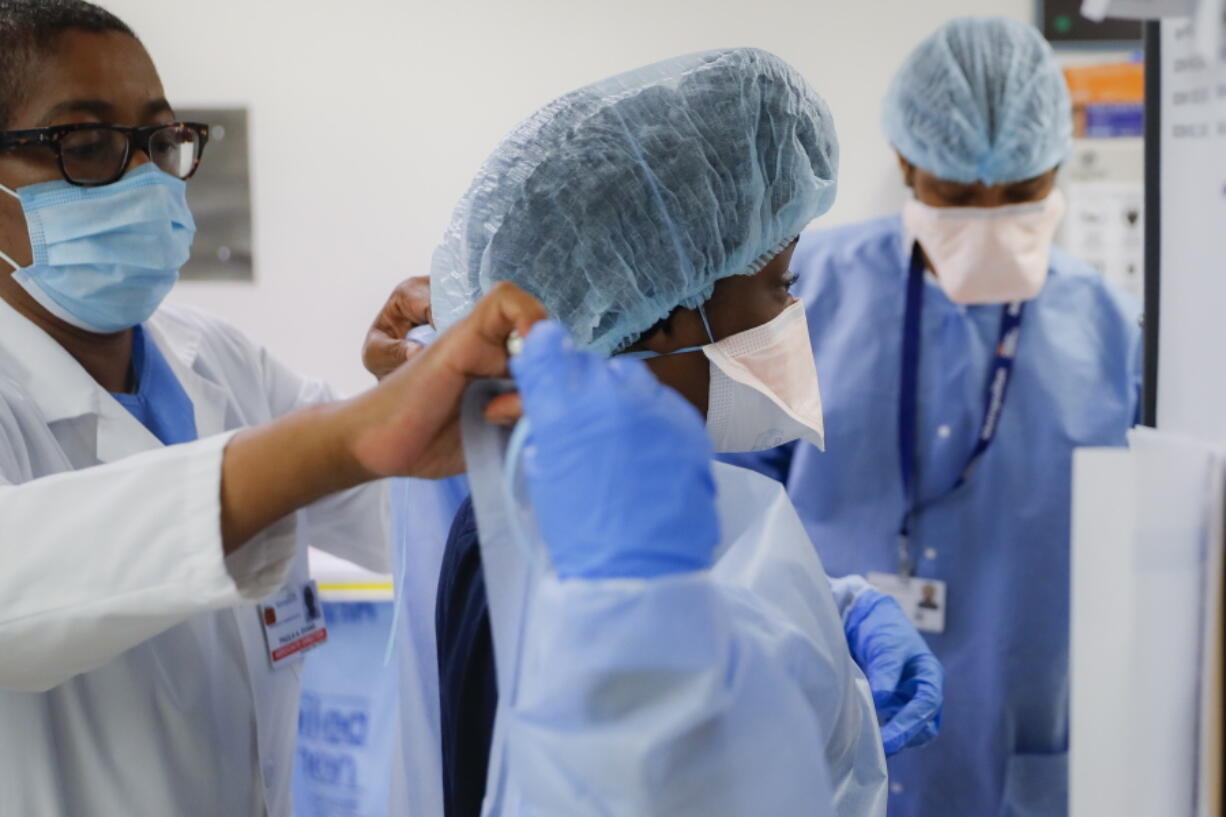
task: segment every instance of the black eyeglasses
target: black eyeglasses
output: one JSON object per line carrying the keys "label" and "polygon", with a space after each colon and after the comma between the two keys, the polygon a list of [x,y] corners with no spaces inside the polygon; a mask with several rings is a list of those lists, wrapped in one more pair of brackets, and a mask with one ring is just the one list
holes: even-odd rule
{"label": "black eyeglasses", "polygon": [[134,127],[105,124],[73,124],[34,129],[0,132],[0,151],[31,147],[47,147],[55,153],[63,177],[71,184],[90,187],[113,183],[124,175],[134,150],[143,151],[155,165],[165,172],[180,179],[190,178],[198,168],[209,133],[208,125],[191,122],[175,122],[170,124]]}

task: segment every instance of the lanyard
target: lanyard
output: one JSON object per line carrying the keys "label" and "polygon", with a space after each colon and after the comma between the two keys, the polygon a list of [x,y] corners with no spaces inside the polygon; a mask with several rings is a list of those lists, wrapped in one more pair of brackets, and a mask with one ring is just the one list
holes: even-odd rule
{"label": "lanyard", "polygon": [[918,413],[918,392],[924,288],[924,261],[918,242],[912,252],[907,286],[903,329],[899,427],[899,449],[905,508],[899,535],[900,573],[909,576],[915,571],[909,550],[909,537],[912,519],[926,507],[940,501],[961,488],[989,448],[996,434],[1016,355],[1023,313],[1023,304],[1019,302],[1008,303],[1003,309],[999,336],[984,395],[984,414],[975,445],[954,484],[944,492],[921,502],[917,501],[916,456]]}

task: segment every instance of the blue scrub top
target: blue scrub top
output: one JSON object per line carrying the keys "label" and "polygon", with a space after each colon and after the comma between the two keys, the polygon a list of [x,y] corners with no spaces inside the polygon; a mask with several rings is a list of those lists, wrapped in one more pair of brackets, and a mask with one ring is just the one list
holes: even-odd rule
{"label": "blue scrub top", "polygon": [[[1069,536],[1072,450],[1079,446],[1121,446],[1138,412],[1141,346],[1138,304],[1107,284],[1096,271],[1056,248],[1045,288],[1026,308],[1016,362],[995,440],[964,487],[920,513],[912,525],[912,553],[919,575],[948,581],[946,631],[925,636],[947,672],[941,737],[926,748],[905,751],[891,760],[890,817],[1059,817],[1066,814],[1068,723]],[[758,454],[726,457],[783,481],[831,576],[898,570],[897,534],[904,509],[898,442],[901,342],[908,255],[898,216],[802,236],[791,264],[807,314],[824,404],[827,452],[802,442]],[[924,282],[917,458],[919,500],[946,493],[966,463],[982,420],[985,386],[1000,328],[1002,305],[964,306],[951,303],[935,281]]]}
{"label": "blue scrub top", "polygon": [[461,505],[450,531],[440,573],[436,606],[436,630],[438,654],[441,745],[445,817],[479,817],[486,791],[489,756],[498,701],[495,661],[476,519],[470,497]]}
{"label": "blue scrub top", "polygon": [[196,441],[197,435],[193,404],[149,333],[139,325],[134,328],[132,365],[137,387],[134,394],[112,393],[113,397],[156,437],[165,445]]}

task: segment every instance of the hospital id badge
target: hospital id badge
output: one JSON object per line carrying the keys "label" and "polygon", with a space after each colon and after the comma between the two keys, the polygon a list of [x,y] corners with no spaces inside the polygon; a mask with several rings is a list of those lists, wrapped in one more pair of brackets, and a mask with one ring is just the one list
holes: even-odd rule
{"label": "hospital id badge", "polygon": [[876,589],[893,597],[901,606],[917,630],[922,632],[941,633],[945,630],[945,615],[947,599],[947,584],[940,580],[917,577],[905,577],[895,573],[869,573],[866,578]]}
{"label": "hospital id badge", "polygon": [[303,653],[324,643],[328,636],[325,620],[322,614],[317,587],[313,580],[302,583],[292,583],[286,586],[274,596],[258,605],[270,663],[273,669],[277,669],[299,658]]}

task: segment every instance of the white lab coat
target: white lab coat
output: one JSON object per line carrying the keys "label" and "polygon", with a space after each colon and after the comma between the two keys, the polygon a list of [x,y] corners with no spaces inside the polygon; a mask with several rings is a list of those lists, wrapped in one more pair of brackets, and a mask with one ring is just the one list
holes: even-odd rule
{"label": "white lab coat", "polygon": [[271,671],[254,601],[307,576],[306,542],[374,569],[387,571],[385,485],[377,484],[326,499],[273,526],[228,558],[223,558],[220,531],[220,473],[227,431],[265,422],[305,405],[332,398],[325,386],[295,376],[238,332],[218,321],[183,309],[164,307],[146,326],[193,402],[199,442],[166,448],[106,392],[52,339],[0,300],[0,736],[0,817],[194,815],[288,817],[301,665]]}

